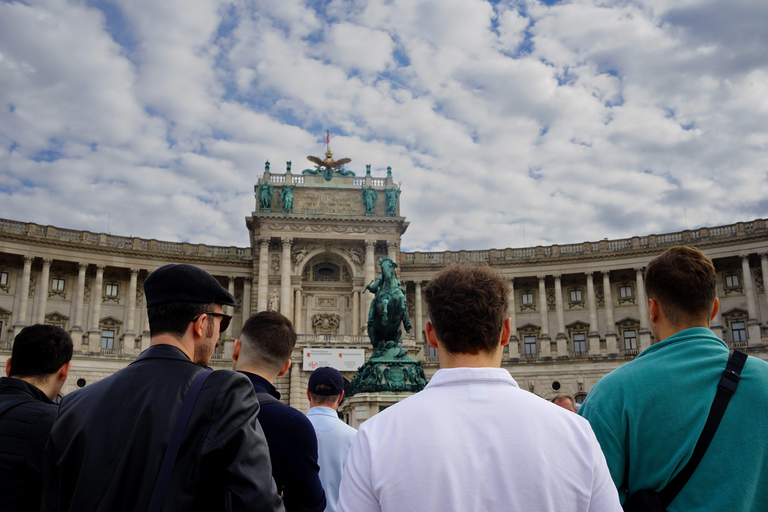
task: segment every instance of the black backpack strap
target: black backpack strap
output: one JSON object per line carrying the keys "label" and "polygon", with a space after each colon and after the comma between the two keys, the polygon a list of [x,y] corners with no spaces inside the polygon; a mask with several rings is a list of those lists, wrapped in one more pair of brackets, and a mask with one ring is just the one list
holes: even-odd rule
{"label": "black backpack strap", "polygon": [[741,372],[747,359],[747,355],[739,351],[734,350],[729,359],[718,385],[716,395],[703,429],[700,435],[691,457],[686,465],[668,484],[660,493],[665,508],[673,501],[692,475],[706,452],[716,432],[730,400],[738,386]]}
{"label": "black backpack strap", "polygon": [[277,398],[266,392],[256,392],[256,396],[258,401],[261,406],[268,404],[272,404],[281,403]]}
{"label": "black backpack strap", "polygon": [[204,382],[213,372],[211,368],[206,368],[197,375],[193,381],[183,403],[172,432],[169,443],[164,456],[148,509],[148,512],[160,512],[163,502],[185,430],[194,405]]}

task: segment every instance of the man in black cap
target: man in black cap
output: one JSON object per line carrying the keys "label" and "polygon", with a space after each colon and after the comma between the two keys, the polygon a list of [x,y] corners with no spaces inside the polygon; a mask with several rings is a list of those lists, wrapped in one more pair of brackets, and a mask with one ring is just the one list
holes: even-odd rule
{"label": "man in black cap", "polygon": [[339,371],[331,367],[323,367],[315,370],[310,377],[308,385],[307,396],[309,400],[310,406],[307,416],[314,428],[317,436],[320,468],[320,478],[326,494],[326,512],[335,512],[338,500],[340,484],[346,459],[357,430],[342,421],[338,417],[337,411],[344,395],[344,379]]}
{"label": "man in black cap", "polygon": [[274,386],[275,380],[286,373],[291,365],[291,355],[297,339],[295,329],[288,318],[274,311],[264,311],[251,316],[244,324],[240,338],[235,340],[233,354],[234,368],[250,379],[261,404],[259,419],[268,443],[274,479],[288,511],[322,512],[325,508],[326,501],[319,475],[317,439],[312,425],[305,415],[296,409],[279,402],[280,394]]}
{"label": "man in black cap", "polygon": [[11,356],[6,363],[6,377],[0,378],[0,512],[39,510],[41,497],[43,477],[43,452],[58,409],[53,400],[61,390],[69,372],[73,350],[73,343],[68,333],[59,327],[38,324],[26,327],[15,337]]}
{"label": "man in black cap", "polygon": [[[152,273],[144,283],[152,343],[133,363],[109,377],[67,395],[63,400],[46,449],[43,510],[90,510],[119,511],[152,510],[150,503],[165,511],[284,510],[271,477],[271,468],[265,438],[257,420],[259,406],[250,382],[240,374],[228,370],[211,372],[207,366],[221,332],[227,328],[231,317],[223,313],[222,305],[235,306],[235,299],[213,276],[191,265],[175,264],[161,267]],[[187,394],[194,398],[197,379],[202,372],[207,372],[190,411],[185,411]],[[179,443],[177,457],[172,457],[174,443]]]}

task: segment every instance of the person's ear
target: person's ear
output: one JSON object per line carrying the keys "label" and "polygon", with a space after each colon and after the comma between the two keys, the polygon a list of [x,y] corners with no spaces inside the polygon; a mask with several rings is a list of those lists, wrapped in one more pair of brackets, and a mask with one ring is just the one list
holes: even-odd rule
{"label": "person's ear", "polygon": [[5,370],[6,372],[6,376],[10,376],[11,366],[11,362],[12,358],[8,358],[6,362]]}
{"label": "person's ear", "polygon": [[344,391],[342,391],[336,405],[339,406],[344,397]]}
{"label": "person's ear", "polygon": [[233,349],[232,358],[235,362],[239,359],[240,351],[242,346],[242,342],[238,339],[235,339]]}
{"label": "person's ear", "polygon": [[425,325],[425,332],[429,346],[435,349],[439,348],[438,347],[437,342],[437,336],[434,327],[431,322],[432,321],[427,321]]}
{"label": "person's ear", "polygon": [[278,374],[278,377],[282,376],[287,372],[290,367],[292,363],[293,362],[289,359],[286,363],[282,369]]}
{"label": "person's ear", "polygon": [[658,301],[654,298],[648,298],[648,317],[651,323],[655,323],[658,321],[660,312],[660,305]]}
{"label": "person's ear", "polygon": [[710,317],[710,322],[714,319],[718,312],[720,308],[720,304],[719,299],[715,296],[713,310]]}
{"label": "person's ear", "polygon": [[201,314],[198,318],[192,325],[193,333],[198,337],[205,337],[205,327],[204,327],[208,320],[208,314]]}
{"label": "person's ear", "polygon": [[57,373],[57,380],[61,382],[65,382],[68,376],[70,370],[71,368],[72,362],[70,359],[70,361],[66,363],[61,367]]}
{"label": "person's ear", "polygon": [[504,320],[502,326],[501,337],[500,341],[500,345],[503,346],[507,345],[509,343],[511,334],[511,318],[509,317]]}

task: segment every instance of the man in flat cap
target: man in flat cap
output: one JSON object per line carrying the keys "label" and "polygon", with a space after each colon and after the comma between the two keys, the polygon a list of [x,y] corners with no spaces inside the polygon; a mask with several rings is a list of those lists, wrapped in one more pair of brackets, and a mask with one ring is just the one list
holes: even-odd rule
{"label": "man in flat cap", "polygon": [[344,396],[344,379],[339,371],[331,367],[322,367],[315,370],[310,376],[307,391],[310,407],[307,416],[314,428],[317,436],[320,468],[320,478],[326,494],[326,505],[325,512],[336,512],[340,484],[347,456],[357,430],[340,420],[337,413],[338,408]]}
{"label": "man in flat cap", "polygon": [[227,328],[231,317],[223,313],[222,305],[235,306],[235,298],[211,275],[191,265],[176,264],[159,267],[144,282],[151,336],[150,346],[127,367],[106,378],[67,395],[61,402],[59,416],[52,430],[45,454],[43,510],[109,511],[161,510],[166,511],[284,510],[272,478],[268,448],[257,418],[259,407],[251,382],[243,375],[227,370],[211,372],[207,366],[221,332]]}

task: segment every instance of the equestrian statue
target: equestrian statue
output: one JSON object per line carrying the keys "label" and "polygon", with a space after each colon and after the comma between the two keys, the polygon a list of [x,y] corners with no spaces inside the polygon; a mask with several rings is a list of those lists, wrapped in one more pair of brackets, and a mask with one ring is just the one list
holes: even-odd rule
{"label": "equestrian statue", "polygon": [[399,346],[402,340],[400,324],[403,324],[408,333],[411,329],[405,297],[405,291],[402,284],[396,274],[397,263],[388,257],[379,259],[382,274],[364,288],[375,295],[370,307],[367,325],[368,334],[374,349],[374,357],[381,357],[386,352],[395,357],[402,357],[406,351]]}

